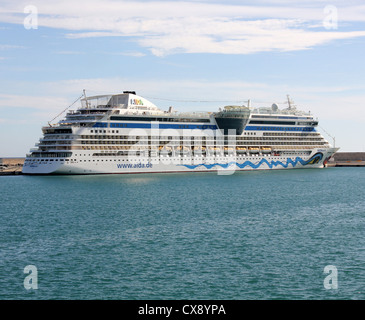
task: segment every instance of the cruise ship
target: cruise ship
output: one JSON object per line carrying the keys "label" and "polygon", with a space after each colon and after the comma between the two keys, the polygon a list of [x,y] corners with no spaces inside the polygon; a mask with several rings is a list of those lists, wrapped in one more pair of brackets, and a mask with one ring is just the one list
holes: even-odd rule
{"label": "cruise ship", "polygon": [[311,114],[299,110],[289,98],[284,108],[280,109],[276,103],[268,107],[253,108],[249,100],[247,105],[229,105],[212,112],[177,112],[171,107],[165,111],[158,108],[155,104],[131,91],[110,95],[86,96],[85,92],[80,98],[80,106],[74,110],[69,109],[63,119],[56,124],[49,124],[42,128],[43,134],[39,141],[26,157],[22,170],[23,174],[107,174],[197,172],[217,172],[223,174],[231,174],[236,171],[249,170],[265,170],[307,168],[324,168],[329,158],[339,149],[330,145],[318,130],[318,121]]}

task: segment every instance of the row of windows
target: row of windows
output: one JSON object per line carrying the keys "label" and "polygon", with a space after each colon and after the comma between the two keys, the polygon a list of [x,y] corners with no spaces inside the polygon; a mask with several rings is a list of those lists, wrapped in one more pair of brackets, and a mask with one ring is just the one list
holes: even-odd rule
{"label": "row of windows", "polygon": [[[107,140],[127,140],[125,141],[134,140],[154,140],[158,141],[163,140],[179,140],[183,141],[194,140],[212,140],[217,139],[215,140],[232,139],[228,138],[209,136],[194,136],[196,137],[188,136],[142,136],[122,135],[118,136],[114,135],[115,136],[109,135],[83,135],[79,136],[75,135],[72,139],[68,139],[64,137],[61,137],[58,139],[54,139],[57,137],[51,136],[53,137],[48,137],[39,140],[44,141],[59,141],[59,139],[64,139],[67,141],[71,140],[84,139]],[[248,139],[246,138],[237,138],[240,139]]]}
{"label": "row of windows", "polygon": [[306,132],[313,131],[314,129],[314,127],[274,127],[256,126],[251,126],[248,128],[248,127],[246,128],[252,130],[267,131],[285,131],[283,132],[290,131],[308,131]]}
{"label": "row of windows", "polygon": [[123,121],[121,120],[128,121],[138,121],[159,122],[182,122],[199,123],[203,122],[207,123],[211,120],[207,118],[195,118],[197,119],[191,118],[178,118],[158,117],[138,117],[118,116],[112,116],[111,115],[110,120],[116,120]]}
{"label": "row of windows", "polygon": [[251,124],[264,124],[281,125],[294,125],[297,123],[294,121],[274,121],[256,120],[252,120],[248,123]]}
{"label": "row of windows", "polygon": [[[128,139],[132,137],[131,135],[105,135],[107,133],[117,134],[120,132],[117,130],[92,130],[89,132],[93,133],[100,134],[104,133],[104,135],[81,135],[82,136],[74,135],[54,135],[48,136],[48,134],[44,134],[44,139],[50,138],[55,139],[69,139],[73,137],[76,138],[80,137],[83,139]],[[270,132],[264,132],[262,136],[305,136],[303,137],[311,136],[320,136],[320,133],[311,133],[307,132],[299,133],[294,133]],[[148,139],[171,139],[177,137],[169,136],[151,136],[137,136],[137,138],[144,137],[148,137]],[[195,136],[196,139],[206,138],[208,139],[212,139],[215,137],[208,135],[204,135],[200,136]],[[256,136],[256,132],[244,132],[244,136]],[[248,138],[246,137],[234,137],[238,140],[242,139],[243,140]],[[180,139],[187,138],[190,136],[180,136]],[[232,136],[229,137],[225,136],[224,138],[232,139]],[[222,136],[216,136],[220,138]]]}
{"label": "row of windows", "polygon": [[[113,159],[87,159],[89,160],[83,159],[62,159],[64,158],[56,159],[49,158],[41,159],[24,160],[26,164],[37,163],[44,163],[56,161],[72,163],[91,162],[97,162],[102,161],[100,162],[106,161],[104,162],[111,161],[109,162],[116,161],[128,161],[121,158],[128,156],[126,155],[114,154],[110,153],[108,154],[93,154],[93,156],[100,157],[116,157]],[[247,160],[255,160],[261,155],[257,154],[252,154],[250,155],[242,154],[236,156],[239,158],[243,158]],[[283,158],[278,155],[271,154],[267,154],[266,157],[273,157],[278,160],[286,160],[287,158]],[[304,156],[309,154],[302,152],[291,152],[290,154],[291,156],[296,155],[294,156],[300,155]],[[210,160],[209,157],[212,157],[212,155],[208,156],[204,155],[200,155],[208,158],[207,160]],[[211,160],[219,160],[215,157]],[[221,160],[225,160],[225,158],[219,158]],[[140,161],[139,159],[135,159],[134,161]],[[129,158],[129,161],[133,161],[134,160]],[[221,157],[223,155],[217,155]],[[225,155],[226,158],[229,155]]]}
{"label": "row of windows", "polygon": [[[73,146],[78,145],[140,145],[156,145],[160,144],[178,145],[183,145],[187,146],[190,145],[194,146],[207,145],[242,145],[249,144],[247,145],[260,144],[271,144],[276,145],[285,144],[300,145],[327,144],[328,142],[324,140],[316,139],[311,140],[313,141],[306,141],[308,140],[301,141],[286,139],[282,139],[277,141],[236,141],[226,141],[226,143],[213,142],[211,143],[184,143],[184,141],[161,141],[158,143],[150,143],[147,141],[82,141],[79,143],[74,143]],[[49,143],[50,144],[44,143],[39,146],[49,146],[52,148],[51,146],[59,145],[66,145],[70,143],[63,143],[61,141],[53,144]]]}
{"label": "row of windows", "polygon": [[273,143],[279,141],[295,141],[296,143],[303,142],[327,142],[322,138],[310,138],[288,137],[251,137],[249,138],[247,137],[239,140],[229,139],[205,140],[206,139],[197,140],[199,139],[191,140],[187,139],[177,140],[167,140],[163,141],[155,140],[106,140],[108,139],[100,140],[76,140],[72,141],[58,140],[50,140],[39,143],[40,146],[60,145],[64,145],[91,144],[123,144],[121,145],[130,144],[137,144],[151,145],[159,143],[190,144],[195,144],[200,144],[210,142],[210,144],[227,144],[231,145],[236,143],[237,144],[242,144],[249,143],[253,141],[252,143],[256,143],[258,141],[263,141]]}
{"label": "row of windows", "polygon": [[70,152],[66,152],[68,153],[63,152],[51,153],[48,152],[48,153],[35,152],[31,154],[31,157],[38,157],[49,158],[53,158],[57,157],[59,158],[69,157],[73,154]]}
{"label": "row of windows", "polygon": [[263,136],[318,136],[321,134],[316,132],[314,133],[307,132],[299,133],[290,133],[272,132],[265,132],[264,131]]}
{"label": "row of windows", "polygon": [[67,133],[69,133],[67,134],[72,133],[72,129],[69,128],[65,129],[53,128],[55,129],[51,128],[53,129],[46,129],[45,132],[47,134],[54,134]]}
{"label": "row of windows", "polygon": [[304,117],[288,116],[275,116],[277,117],[270,115],[271,116],[265,115],[253,115],[250,117],[254,118],[258,118],[273,119],[303,119],[308,119],[313,120],[313,117]]}
{"label": "row of windows", "polygon": [[253,141],[260,140],[271,141],[275,141],[279,140],[280,141],[285,140],[304,141],[322,141],[325,139],[321,137],[279,137],[249,137],[251,138],[237,139],[237,141],[248,141],[252,140]]}
{"label": "row of windows", "polygon": [[[318,124],[318,122],[317,121],[311,122],[297,122],[297,123],[294,121],[280,121],[262,120],[252,120],[248,123],[251,124],[262,124],[269,125],[267,124],[276,125],[293,125],[310,126],[317,126]],[[280,130],[282,129],[280,128],[275,128]],[[294,129],[289,129],[292,130]],[[267,130],[266,128],[265,130]]]}
{"label": "row of windows", "polygon": [[[284,143],[276,143],[271,145],[272,148],[279,149],[287,148],[296,149],[311,149],[317,147],[319,148],[327,145],[323,143],[298,144]],[[84,150],[107,150],[105,151],[114,150],[127,150],[131,148],[130,146],[103,146],[97,145],[99,146],[76,146],[71,149],[77,151]],[[259,143],[255,144],[240,145],[237,147],[243,147],[243,148],[259,146],[267,147],[267,145],[263,143]],[[137,146],[132,148],[135,150],[150,150],[150,148],[146,146]],[[152,150],[158,151],[154,147]],[[227,146],[233,148],[236,146]],[[47,149],[42,150],[47,152]],[[49,151],[54,150],[50,148]],[[210,148],[207,145],[206,148]],[[214,146],[217,147],[219,146]]]}
{"label": "row of windows", "polygon": [[[133,139],[139,139],[144,138],[160,140],[169,140],[176,139],[180,137],[167,136],[145,136],[115,135],[83,135],[79,136],[75,135],[74,136],[68,135],[54,135],[48,136],[48,134],[45,134],[44,138],[40,140],[49,140],[50,137],[52,140],[59,139],[67,139],[71,140],[79,138],[84,139],[126,139],[124,140]],[[320,133],[292,133],[270,132],[264,132],[262,136],[299,136],[303,137],[314,136],[320,136]],[[215,138],[212,136],[197,136],[193,137],[185,136],[180,136],[181,141],[183,139],[189,139],[204,140],[206,139],[211,140]],[[117,134],[120,132],[117,130],[91,130],[90,133],[108,133]],[[234,137],[238,140],[246,140],[251,139],[246,136],[256,136],[256,132],[244,132],[245,137]],[[234,139],[232,136],[228,137],[227,136],[223,139]],[[224,138],[219,136],[218,138],[222,139]]]}
{"label": "row of windows", "polygon": [[119,133],[119,130],[90,130],[91,133],[108,133],[106,132],[111,133]]}
{"label": "row of windows", "polygon": [[[113,159],[102,159],[82,160],[78,160],[78,161],[73,159],[69,160],[70,159],[45,159],[39,160],[37,161],[36,159],[32,160],[26,160],[25,163],[27,165],[35,163],[43,164],[47,164],[49,160],[49,162],[57,161],[69,163],[73,164],[85,162],[114,162],[123,162],[125,161],[129,163],[132,162],[140,162],[140,159],[134,159],[136,160],[130,159],[122,159],[122,157],[126,157],[127,156],[122,156],[118,159],[119,158]],[[246,158],[246,156],[242,156],[240,157],[246,160],[256,160],[255,156],[254,156],[252,155],[250,159],[250,157]],[[210,159],[208,158],[206,159],[207,161],[212,160],[226,160],[223,158],[217,158],[215,157]],[[285,159],[287,158],[274,158],[278,160]],[[257,158],[259,155],[256,156]]]}
{"label": "row of windows", "polygon": [[[59,141],[63,139],[69,142],[70,140],[85,139],[106,140],[110,139],[131,141],[132,140],[175,140],[187,141],[192,140],[198,141],[211,140],[227,140],[231,141],[238,140],[236,141],[245,140],[262,140],[293,139],[302,140],[306,139],[311,140],[316,139],[310,137],[316,137],[320,139],[324,139],[318,134],[314,135],[309,135],[283,134],[279,134],[265,135],[264,133],[264,137],[237,137],[207,136],[149,136],[144,136],[112,135],[89,135],[73,136],[73,139],[66,139],[71,137],[59,136],[59,139],[54,139],[57,137],[53,136],[51,140],[49,137],[39,140],[43,141],[54,142]],[[302,138],[288,138],[290,137],[304,137]],[[277,137],[283,137],[281,138],[275,138]],[[273,136],[273,138],[269,137]]]}

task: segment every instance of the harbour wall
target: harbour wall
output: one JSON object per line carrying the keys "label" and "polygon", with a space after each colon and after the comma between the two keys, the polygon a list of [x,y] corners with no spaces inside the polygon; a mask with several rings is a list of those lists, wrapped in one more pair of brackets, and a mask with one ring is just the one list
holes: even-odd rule
{"label": "harbour wall", "polygon": [[25,158],[17,157],[18,158],[13,157],[15,158],[0,158],[0,175],[12,175],[21,174],[22,169]]}
{"label": "harbour wall", "polygon": [[330,159],[327,166],[332,167],[360,167],[365,166],[365,152],[338,152]]}

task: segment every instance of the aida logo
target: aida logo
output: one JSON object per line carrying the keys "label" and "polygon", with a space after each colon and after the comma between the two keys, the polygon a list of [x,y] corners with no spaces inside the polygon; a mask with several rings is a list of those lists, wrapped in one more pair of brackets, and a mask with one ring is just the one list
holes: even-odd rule
{"label": "aida logo", "polygon": [[140,99],[130,99],[130,104],[137,105],[143,105],[143,101]]}

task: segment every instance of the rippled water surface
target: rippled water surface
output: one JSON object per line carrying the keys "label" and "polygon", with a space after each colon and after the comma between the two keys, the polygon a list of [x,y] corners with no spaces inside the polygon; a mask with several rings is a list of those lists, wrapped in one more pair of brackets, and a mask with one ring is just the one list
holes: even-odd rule
{"label": "rippled water surface", "polygon": [[[317,169],[244,172],[227,175],[213,173],[81,176],[14,176],[0,177],[0,299],[293,299],[365,299],[365,168],[328,168]],[[38,289],[25,290],[24,281],[28,274],[23,271],[28,264],[37,268]],[[329,264],[337,269],[337,289],[324,288],[325,278],[336,274],[323,272]]]}

